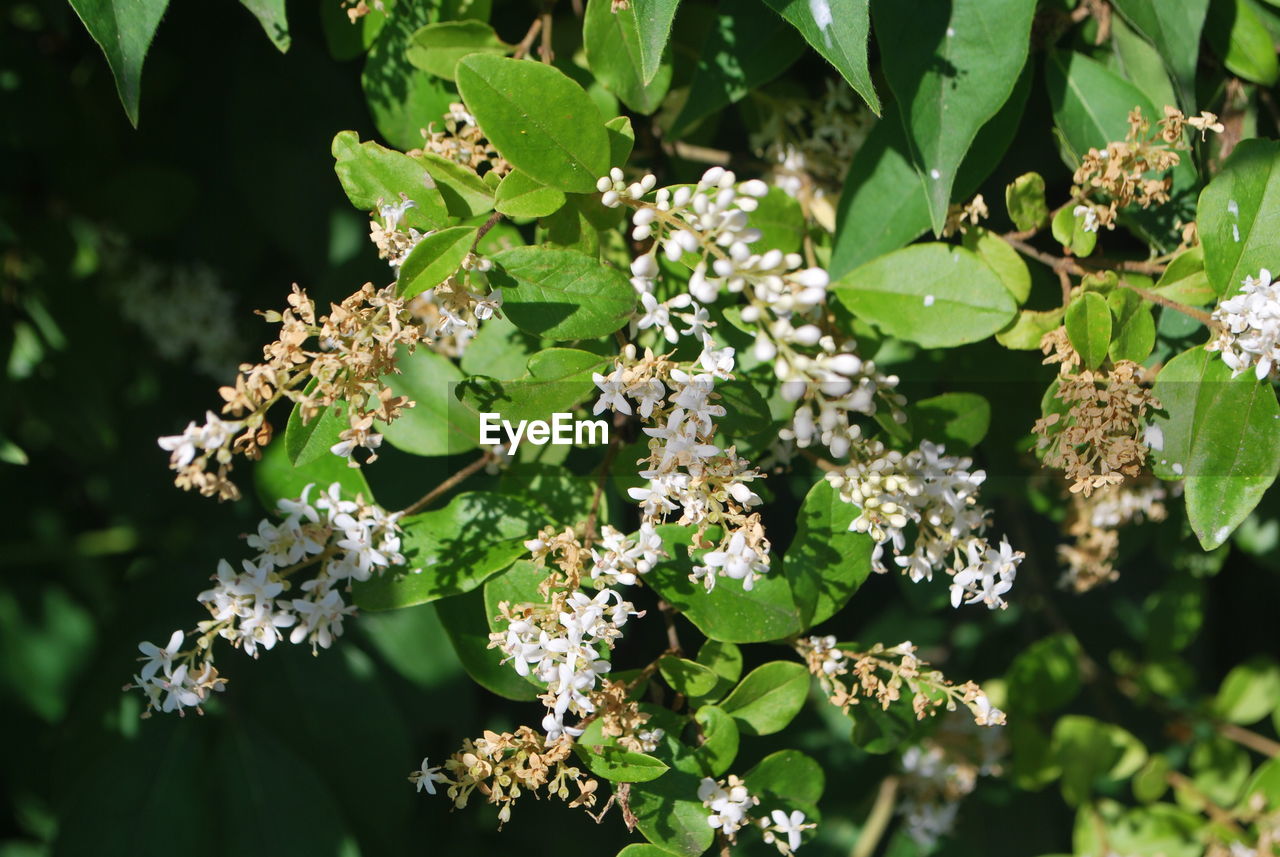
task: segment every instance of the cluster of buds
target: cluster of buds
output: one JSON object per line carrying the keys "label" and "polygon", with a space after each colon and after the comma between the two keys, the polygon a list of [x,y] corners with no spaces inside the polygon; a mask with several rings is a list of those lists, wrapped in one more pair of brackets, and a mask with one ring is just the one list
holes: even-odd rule
{"label": "cluster of buds", "polygon": [[725,780],[718,781],[707,776],[701,780],[697,795],[709,813],[707,819],[708,825],[722,835],[728,844],[734,844],[741,829],[754,826],[759,829],[765,842],[774,845],[782,855],[790,855],[800,847],[803,831],[812,829],[817,825],[806,822],[805,814],[798,810],[787,813],[779,808],[759,817],[753,817],[752,813],[760,803],[759,797],[751,794],[742,778],[732,774]]}
{"label": "cluster of buds", "polygon": [[[1203,135],[1209,131],[1220,132],[1224,129],[1214,114],[1206,112],[1196,117],[1187,117],[1174,107],[1166,106],[1155,130],[1136,106],[1130,113],[1126,140],[1110,142],[1103,151],[1093,147],[1086,153],[1075,173],[1072,197],[1077,202],[1072,214],[1083,218],[1085,230],[1095,232],[1101,227],[1114,230],[1117,211],[1132,204],[1145,208],[1168,202],[1173,177],[1166,174],[1181,162],[1180,152],[1190,149],[1184,138],[1185,127],[1189,126]],[[1165,175],[1152,178],[1152,173]]]}
{"label": "cluster of buds", "polygon": [[1220,303],[1211,316],[1218,325],[1218,335],[1206,348],[1211,351],[1219,352],[1223,361],[1232,371],[1232,378],[1251,370],[1259,382],[1274,373],[1280,363],[1280,283],[1273,283],[1270,271],[1262,268],[1257,278],[1247,276],[1236,294]]}
{"label": "cluster of buds", "polygon": [[[143,665],[129,688],[140,688],[148,699],[144,717],[154,711],[168,712],[200,707],[211,691],[221,690],[225,683],[213,665],[213,644],[220,638],[254,657],[287,638],[291,644],[311,643],[312,649],[328,648],[343,631],[343,619],[356,609],[346,604],[338,588],[404,564],[397,514],[389,514],[374,505],[342,498],[339,484],[333,484],[312,503],[308,498],[313,486],[308,485],[299,498],[279,500],[280,522],[262,521],[246,541],[258,554],[242,562],[239,573],[225,560],[219,561],[213,587],[197,596],[211,617],[198,623],[194,645],[183,651],[186,634],[176,630],[164,648],[148,642],[140,643]],[[288,577],[309,566],[317,572],[299,585],[300,597],[280,597],[292,586]]]}
{"label": "cluster of buds", "polygon": [[[982,470],[971,470],[971,459],[945,455],[945,448],[927,441],[905,454],[887,449],[878,441],[870,441],[855,450],[859,458],[842,470],[829,472],[826,478],[845,500],[861,510],[848,529],[868,534],[876,543],[872,556],[873,570],[886,573],[885,548],[891,549],[894,563],[914,582],[931,579],[935,568],[943,567],[951,577],[950,590],[954,607],[966,603],[982,603],[993,609],[1006,606],[1002,596],[1012,587],[1023,553],[1014,551],[1005,540],[995,547],[982,535],[990,512],[978,504],[977,490],[986,477]],[[907,527],[913,523],[917,529],[911,551],[907,552]]]}
{"label": "cluster of buds", "polygon": [[436,783],[445,785],[447,795],[456,808],[465,808],[472,794],[477,791],[490,803],[499,807],[498,816],[500,825],[509,820],[514,802],[525,793],[537,794],[538,790],[568,802],[570,807],[593,807],[599,783],[569,761],[573,758],[572,739],[565,737],[549,738],[526,726],[521,726],[513,733],[496,733],[488,730],[478,739],[466,739],[461,749],[446,760],[441,767],[431,767],[425,758],[420,769],[410,774],[408,779],[420,790],[436,795]]}
{"label": "cluster of buds", "polygon": [[864,697],[875,700],[884,709],[903,697],[904,690],[910,696],[912,708],[919,720],[943,710],[954,711],[964,705],[969,711],[978,726],[996,726],[1005,724],[1005,713],[993,706],[980,686],[971,681],[956,685],[916,656],[916,647],[908,641],[889,648],[879,642],[863,653],[842,649],[833,636],[799,639],[794,645],[833,703],[846,713]]}
{"label": "cluster of buds", "polygon": [[1060,364],[1055,398],[1065,406],[1066,414],[1052,413],[1038,420],[1032,430],[1039,436],[1038,445],[1044,465],[1062,471],[1071,482],[1070,492],[1088,494],[1105,486],[1118,485],[1141,472],[1149,451],[1147,414],[1161,407],[1144,382],[1144,370],[1139,364],[1125,360],[1115,361],[1107,371],[1081,369],[1079,356],[1070,345],[1064,327],[1045,334],[1041,346],[1047,356],[1044,362]]}

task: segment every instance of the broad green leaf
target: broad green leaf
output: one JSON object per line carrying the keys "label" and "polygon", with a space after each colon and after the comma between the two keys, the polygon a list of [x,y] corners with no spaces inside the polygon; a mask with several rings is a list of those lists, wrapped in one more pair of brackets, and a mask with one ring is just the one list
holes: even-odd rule
{"label": "broad green leaf", "polygon": [[774,661],[765,664],[748,673],[737,687],[721,702],[720,707],[737,721],[741,730],[748,735],[767,735],[783,730],[802,708],[807,697],[809,685],[809,673],[803,664],[790,661]]}
{"label": "broad green leaf", "polygon": [[1054,728],[1052,742],[1053,755],[1062,769],[1062,790],[1067,802],[1074,806],[1081,805],[1091,797],[1098,782],[1103,779],[1120,780],[1132,775],[1145,763],[1147,756],[1145,748],[1133,735],[1118,726],[1081,715],[1068,715],[1059,719]]}
{"label": "broad green leaf", "polygon": [[408,299],[434,288],[456,273],[472,247],[478,231],[476,227],[457,226],[434,232],[420,239],[400,267],[397,280],[397,296]]}
{"label": "broad green leaf", "polygon": [[1222,719],[1235,724],[1247,726],[1258,722],[1280,706],[1280,668],[1275,661],[1264,657],[1257,657],[1233,668],[1223,681],[1213,702],[1214,713]]}
{"label": "broad green leaf", "polygon": [[489,620],[481,590],[474,590],[468,593],[448,599],[437,608],[438,615],[459,660],[468,674],[485,689],[501,697],[521,701],[537,699],[540,689],[516,673],[510,664],[501,663],[504,656],[499,649],[489,647]]}
{"label": "broad green leaf", "polygon": [[1107,853],[1108,849],[1119,849],[1115,853],[1169,857],[1202,857],[1206,849],[1198,836],[1206,825],[1203,814],[1164,802],[1129,809],[1112,800],[1098,799],[1090,806],[1082,806],[1077,815],[1073,834],[1074,854],[1081,855]]}
{"label": "broad green leaf", "polygon": [[467,492],[457,496],[445,507],[420,513],[401,520],[403,531],[402,553],[407,557],[403,573],[394,570],[353,586],[355,602],[363,609],[374,610],[394,609],[426,603],[473,590],[528,551],[522,543],[536,533],[543,520],[536,509],[514,497],[490,492]]}
{"label": "broad green leaf", "polygon": [[630,805],[640,831],[652,843],[683,857],[697,857],[710,848],[714,840],[714,831],[707,823],[708,812],[696,795],[701,777],[682,771],[674,770],[657,780],[633,785],[630,790]]}
{"label": "broad green leaf", "polygon": [[394,8],[394,4],[389,4],[384,1],[384,10],[370,7],[368,13],[352,22],[341,5],[324,3],[320,5],[320,21],[329,55],[334,59],[343,62],[363,56],[373,44],[387,20],[387,12]]}
{"label": "broad green leaf", "polygon": [[750,216],[751,226],[762,231],[757,246],[780,249],[785,253],[798,252],[802,249],[806,228],[803,211],[798,200],[779,187],[773,185],[766,196],[758,200],[758,207]]}
{"label": "broad green leaf", "polygon": [[421,130],[431,123],[439,124],[457,97],[440,79],[411,65],[407,57],[414,33],[428,22],[434,6],[421,2],[403,2],[397,4],[379,32],[367,56],[361,75],[361,84],[369,110],[379,134],[393,146],[406,151],[423,145]]}
{"label": "broad green leaf", "polygon": [[670,34],[673,21],[679,4],[679,0],[632,0],[639,39],[638,43],[642,81],[647,84],[657,76]]}
{"label": "broad green leaf", "polygon": [[582,35],[588,66],[597,80],[631,110],[646,115],[656,112],[662,103],[671,84],[672,68],[670,62],[660,62],[655,74],[646,79],[642,65],[642,37],[639,30],[635,10],[630,6],[613,11],[612,0],[588,0],[583,25]]}
{"label": "broad green leaf", "polygon": [[[1199,793],[1185,803],[1199,810],[1202,800],[1201,795],[1219,806],[1234,806],[1250,777],[1252,767],[1249,754],[1243,747],[1220,735],[1214,735],[1196,742],[1189,757],[1189,765],[1195,790]],[[1182,799],[1182,794],[1176,791],[1175,796]],[[1277,687],[1273,685],[1271,689],[1275,691]]]}
{"label": "broad green leaf", "polygon": [[493,208],[494,189],[471,170],[433,152],[423,151],[417,158],[425,167],[444,201],[449,216],[460,218],[476,217],[490,212]]}
{"label": "broad green leaf", "polygon": [[503,289],[503,311],[513,323],[528,333],[554,340],[590,339],[610,334],[623,326],[635,308],[636,295],[627,275],[620,270],[575,250],[543,247],[516,247],[491,257],[501,273],[491,276]]}
{"label": "broad green leaf", "polygon": [[645,576],[645,582],[708,637],[722,642],[745,643],[782,639],[801,630],[800,620],[786,577],[776,567],[755,582],[753,590],[745,591],[738,580],[721,579],[711,592],[706,592],[702,585],[689,580],[691,563],[686,550],[692,537],[690,528],[662,524],[657,529],[671,558],[661,562]]}
{"label": "broad green leaf", "polygon": [[869,0],[766,0],[766,2],[799,32],[811,46],[831,64],[878,116],[881,108],[868,67],[868,39],[870,28]]}
{"label": "broad green leaf", "polygon": [[663,678],[671,689],[686,696],[695,697],[703,696],[714,689],[719,678],[715,672],[708,667],[690,660],[673,656],[666,656],[659,661],[659,671]]}
{"label": "broad green leaf", "polygon": [[1236,294],[1246,277],[1258,277],[1260,269],[1276,267],[1275,235],[1280,234],[1280,141],[1255,139],[1242,141],[1235,149],[1219,173],[1201,193],[1197,209],[1197,223],[1204,250],[1204,264],[1210,283],[1221,298]]}
{"label": "broad green leaf", "polygon": [[948,347],[979,341],[997,332],[1012,320],[1017,310],[1014,299],[997,275],[974,252],[940,243],[916,244],[880,257],[839,278],[832,286],[832,292],[855,316],[871,322],[890,335],[929,347]]}
{"label": "broad green leaf", "polygon": [[1084,214],[1076,215],[1072,206],[1064,206],[1054,216],[1051,225],[1052,236],[1074,255],[1080,257],[1086,257],[1092,253],[1097,244],[1097,232],[1085,229]]}
{"label": "broad green leaf", "polygon": [[342,486],[344,496],[353,499],[359,494],[367,501],[373,501],[373,494],[360,468],[349,467],[346,459],[331,454],[317,458],[305,465],[295,467],[289,459],[285,444],[277,442],[266,447],[260,460],[254,465],[253,476],[257,496],[264,507],[274,509],[278,500],[299,498],[308,485],[314,485],[321,491],[336,482]]}
{"label": "broad green leaf", "polygon": [[1127,360],[1139,363],[1145,361],[1154,348],[1156,337],[1156,328],[1151,306],[1135,292],[1126,288],[1117,288],[1108,295],[1107,301],[1112,313],[1114,324],[1109,354],[1114,361]]}
{"label": "broad green leaf", "polygon": [[552,66],[532,61],[477,54],[472,54],[459,61],[455,77],[464,101],[491,143],[512,165],[540,183],[568,192],[590,193],[609,168],[609,142],[599,110],[579,85]]}
{"label": "broad green leaf", "polygon": [[406,396],[415,403],[414,407],[404,409],[400,417],[389,425],[378,424],[388,442],[397,448],[417,455],[432,456],[456,454],[478,447],[479,421],[455,396],[455,390],[464,377],[455,364],[447,358],[424,347],[419,347],[411,354],[401,348],[397,361],[401,374],[386,376],[385,381],[395,394]]}
{"label": "broad green leaf", "polygon": [[[360,632],[395,672],[422,688],[430,689],[445,685],[464,673],[461,661],[443,654],[450,646],[449,639],[434,605],[422,605],[412,609],[368,613],[360,617]],[[427,659],[422,656],[423,651],[433,651],[433,656]]]}
{"label": "broad green leaf", "polygon": [[1031,24],[1035,8],[1035,0],[957,0],[925,6],[882,0],[874,5],[876,34],[888,85],[904,108],[903,117],[914,165],[925,188],[933,231],[941,234],[959,167],[982,125],[995,116],[1011,95],[1027,58]]}
{"label": "broad green leaf", "polygon": [[1112,18],[1111,39],[1112,53],[1105,60],[1110,68],[1121,73],[1125,78],[1136,85],[1149,99],[1153,105],[1182,105],[1194,114],[1194,92],[1190,93],[1192,99],[1184,102],[1179,96],[1167,66],[1159,51],[1145,38],[1125,22],[1123,17],[1115,14]]}
{"label": "broad green leaf", "polygon": [[1038,350],[1044,334],[1056,329],[1061,326],[1064,313],[1062,307],[1049,310],[1021,310],[1013,322],[995,335],[996,341],[1006,348],[1013,350]]}
{"label": "broad green leaf", "polygon": [[342,131],[334,137],[331,148],[335,163],[335,171],[351,203],[359,210],[376,213],[381,204],[393,205],[400,204],[403,193],[414,204],[405,211],[401,222],[406,226],[422,230],[438,228],[446,223],[448,216],[443,198],[426,166],[412,158],[369,141],[361,143],[355,131]]}
{"label": "broad green leaf", "polygon": [[1166,757],[1159,755],[1153,755],[1134,777],[1130,784],[1135,798],[1142,803],[1149,804],[1159,800],[1168,790],[1167,776],[1171,769],[1171,765]]}
{"label": "broad green leaf", "polygon": [[1198,346],[1170,360],[1158,375],[1152,391],[1168,416],[1157,416],[1152,423],[1160,430],[1160,448],[1153,448],[1153,472],[1162,479],[1184,479],[1188,521],[1206,551],[1219,547],[1251,512],[1280,471],[1280,410],[1271,383],[1257,381],[1251,372],[1232,379],[1230,370],[1217,354]]}
{"label": "broad green leaf", "polygon": [[465,405],[476,413],[497,413],[514,424],[521,420],[549,420],[552,414],[559,412],[571,412],[574,407],[592,395],[595,390],[592,373],[604,369],[607,358],[590,352],[564,348],[550,348],[537,353],[530,358],[526,375],[513,381],[498,382],[493,379],[478,377],[467,379],[460,391]]}
{"label": "broad green leaf", "polygon": [[809,490],[798,512],[796,534],[783,559],[783,568],[790,583],[805,628],[821,623],[842,609],[869,575],[874,542],[867,534],[850,531],[849,524],[860,514],[858,508],[841,500],[837,491],[827,480],[821,479]]}
{"label": "broad green leaf", "polygon": [[1230,72],[1246,80],[1268,87],[1273,86],[1280,77],[1275,45],[1271,35],[1252,5],[1246,0],[1212,0],[1205,28],[1205,36]]}
{"label": "broad green leaf", "polygon": [[1159,0],[1115,0],[1115,7],[1123,17],[1157,48],[1178,85],[1184,107],[1189,111],[1195,109],[1195,78],[1201,32],[1209,6],[1209,0],[1180,0],[1172,3]]}
{"label": "broad green leaf", "polygon": [[94,40],[102,48],[115,80],[117,91],[127,116],[134,127],[138,126],[141,77],[144,59],[156,30],[167,7],[169,0],[70,0],[71,5]]}
{"label": "broad green leaf", "polygon": [[574,743],[574,749],[592,773],[612,782],[629,783],[645,782],[656,779],[666,773],[670,769],[667,765],[654,757],[641,753],[626,750],[618,746],[585,744],[580,741]]}
{"label": "broad green leaf", "polygon": [[281,53],[286,53],[291,45],[291,38],[287,20],[285,0],[240,0],[241,4],[254,15],[268,37]]}
{"label": "broad green leaf", "polygon": [[1017,654],[1006,675],[1008,690],[1009,706],[1017,712],[1035,713],[1051,712],[1066,705],[1079,694],[1080,686],[1079,662],[1081,654],[1080,645],[1073,636],[1064,633],[1047,637],[1037,641]]}
{"label": "broad green leaf", "polygon": [[345,416],[345,402],[337,402],[324,408],[309,422],[303,423],[299,406],[295,405],[288,419],[284,435],[284,445],[290,460],[296,468],[305,466],[327,455],[337,458],[330,450],[339,440],[338,435],[350,426]]}
{"label": "broad green leaf", "polygon": [[502,55],[507,53],[513,48],[501,40],[487,23],[477,20],[452,20],[429,24],[415,31],[411,37],[406,55],[409,63],[417,68],[444,79],[452,81],[457,62],[464,56],[474,53]]}
{"label": "broad green leaf", "polygon": [[704,705],[697,710],[695,717],[703,742],[695,750],[693,756],[699,767],[699,772],[714,777],[719,777],[727,771],[736,759],[740,742],[740,735],[736,720],[722,709],[713,705]]}
{"label": "broad green leaf", "polygon": [[698,651],[697,662],[713,670],[717,676],[717,684],[711,693],[705,694],[703,698],[721,699],[741,678],[743,659],[740,648],[732,643],[724,643],[714,640],[707,640]]}
{"label": "broad green leaf", "polygon": [[635,134],[630,118],[623,116],[619,116],[606,122],[605,127],[609,138],[610,160],[610,165],[621,165],[627,163],[634,146]]}
{"label": "broad green leaf", "polygon": [[1011,220],[1018,230],[1025,231],[1041,228],[1048,220],[1048,209],[1045,197],[1045,181],[1039,173],[1031,172],[1021,175],[1007,186],[1005,194],[1006,206]]}
{"label": "broad green leaf", "polygon": [[1107,355],[1112,333],[1112,316],[1106,298],[1095,292],[1084,292],[1073,299],[1067,308],[1064,319],[1066,330],[1072,346],[1080,356],[1084,367],[1092,370],[1098,368]]}
{"label": "broad green leaf", "polygon": [[954,392],[923,399],[907,407],[915,442],[927,440],[944,445],[953,453],[968,454],[986,435],[990,425],[991,407],[986,398],[979,394],[962,392]]}
{"label": "broad green leaf", "polygon": [[699,54],[688,96],[676,118],[672,121],[669,133],[673,138],[682,136],[698,122],[743,98],[748,92],[774,79],[789,67],[803,52],[805,42],[794,30],[777,26],[776,19],[761,13],[759,4],[753,0],[720,0],[713,23]]}
{"label": "broad green leaf", "polygon": [[1215,302],[1217,295],[1210,283],[1204,263],[1204,249],[1202,245],[1185,250],[1170,262],[1154,288],[1154,292],[1173,301],[1195,307],[1204,306]]}
{"label": "broad green leaf", "polygon": [[753,794],[767,794],[784,801],[798,801],[815,805],[821,799],[825,786],[825,774],[821,765],[811,757],[797,750],[783,750],[768,755],[742,777]]}
{"label": "broad green leaf", "polygon": [[494,199],[494,206],[497,211],[510,217],[523,218],[535,218],[550,215],[562,207],[566,201],[566,195],[560,190],[540,184],[518,170],[513,170],[506,175],[498,186]]}
{"label": "broad green leaf", "polygon": [[1018,252],[999,235],[981,227],[970,228],[963,238],[963,246],[975,252],[997,275],[1019,305],[1025,302],[1030,294],[1031,284],[1031,275],[1026,263]]}

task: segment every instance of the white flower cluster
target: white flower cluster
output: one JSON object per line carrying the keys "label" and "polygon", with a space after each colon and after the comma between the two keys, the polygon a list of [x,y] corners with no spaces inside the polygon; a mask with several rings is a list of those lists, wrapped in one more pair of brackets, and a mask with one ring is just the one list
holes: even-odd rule
{"label": "white flower cluster", "polygon": [[137,325],[152,342],[162,358],[173,361],[189,358],[200,372],[219,378],[235,372],[242,344],[237,333],[235,318],[235,296],[223,286],[216,272],[203,264],[169,269],[150,262],[143,264],[136,276],[130,277],[120,284],[120,311],[125,318]]}
{"label": "white flower cluster", "polygon": [[[987,524],[988,511],[977,503],[978,488],[985,478],[983,470],[971,471],[971,459],[945,455],[945,449],[926,440],[908,454],[887,450],[876,440],[865,445],[866,458],[826,476],[843,499],[861,510],[848,529],[869,534],[877,543],[872,558],[874,570],[885,573],[884,548],[889,545],[895,562],[914,582],[931,579],[935,568],[943,567],[953,576],[950,588],[953,606],[982,602],[992,609],[1005,606],[1002,596],[1011,589],[1023,553],[1014,551],[1004,540],[995,548],[981,535]],[[912,550],[907,552],[907,526],[914,523],[917,530]]]}
{"label": "white flower cluster", "polygon": [[961,801],[975,790],[979,777],[1001,774],[1000,760],[1007,750],[1007,739],[996,730],[975,730],[964,718],[949,718],[943,724],[937,736],[921,744],[908,747],[900,757],[902,795],[898,807],[908,834],[926,849],[931,849],[940,838],[952,833]]}
{"label": "white flower cluster", "polygon": [[1220,326],[1218,337],[1207,346],[1207,350],[1221,352],[1222,361],[1231,368],[1233,378],[1252,369],[1257,379],[1262,380],[1272,373],[1280,360],[1280,283],[1273,283],[1270,271],[1262,268],[1257,278],[1246,277],[1238,293],[1230,298],[1222,301],[1211,316]]}
{"label": "white flower cluster", "polygon": [[566,714],[584,717],[595,712],[596,707],[590,696],[601,676],[610,670],[610,663],[599,655],[600,646],[611,648],[630,617],[641,614],[615,590],[602,588],[593,598],[578,590],[568,595],[563,609],[556,614],[555,623],[539,623],[529,618],[512,617],[506,632],[490,635],[495,644],[512,662],[516,672],[523,676],[531,675],[549,686],[544,700],[549,710],[541,723],[549,741],[556,741],[563,735],[578,737],[583,729],[565,725]]}
{"label": "white flower cluster", "polygon": [[[148,711],[171,711],[201,705],[210,690],[220,690],[223,683],[213,666],[212,643],[220,637],[254,657],[285,639],[294,644],[309,642],[313,649],[328,648],[343,631],[343,619],[356,609],[346,604],[338,587],[344,582],[364,581],[392,566],[403,565],[398,514],[389,514],[378,507],[342,499],[340,484],[334,483],[312,503],[308,498],[314,486],[309,484],[298,499],[281,499],[277,508],[284,519],[275,524],[263,519],[254,534],[247,536],[247,544],[259,553],[242,563],[238,573],[227,560],[219,560],[214,586],[198,595],[211,617],[197,624],[199,636],[191,650],[179,652],[186,635],[176,630],[164,649],[147,642],[140,644],[143,665],[132,685],[143,690],[148,699]],[[301,597],[280,597],[290,586],[286,578],[300,567],[314,563],[320,568],[299,586]]]}
{"label": "white flower cluster", "polygon": [[224,420],[211,411],[206,411],[206,424],[198,426],[192,420],[180,435],[160,437],[157,442],[160,447],[170,453],[170,469],[180,471],[187,467],[199,457],[211,458],[221,465],[227,465],[232,459],[231,441],[244,427],[244,422],[236,420]]}
{"label": "white flower cluster", "polygon": [[806,815],[798,810],[787,813],[780,809],[773,810],[770,815],[756,819],[751,818],[751,812],[761,801],[749,792],[744,782],[738,776],[730,775],[724,783],[706,776],[700,781],[698,797],[709,811],[708,825],[722,834],[733,844],[740,829],[753,825],[759,828],[766,843],[775,845],[781,854],[788,855],[800,848],[802,831],[816,827],[813,823],[806,823]]}
{"label": "white flower cluster", "polygon": [[649,572],[665,554],[662,547],[662,539],[650,522],[643,522],[634,542],[612,526],[604,525],[597,546],[592,548],[593,564],[590,573],[591,578],[598,586],[635,585],[639,576]]}

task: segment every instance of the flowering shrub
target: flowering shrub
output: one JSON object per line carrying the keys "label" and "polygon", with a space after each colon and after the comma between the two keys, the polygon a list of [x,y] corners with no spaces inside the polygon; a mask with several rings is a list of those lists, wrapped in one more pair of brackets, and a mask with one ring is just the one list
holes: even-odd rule
{"label": "flowering shrub", "polygon": [[[310,778],[254,724],[258,705],[310,721],[349,705],[341,799],[304,792],[297,825],[362,818],[317,845],[243,832],[210,834],[209,853],[400,853],[376,831],[390,804],[358,793],[388,783],[466,832],[452,843],[497,842],[474,825],[542,825],[508,841],[555,854],[589,825],[593,852],[631,857],[741,853],[1191,855],[1271,855],[1280,836],[1280,667],[1263,646],[1196,641],[1226,581],[1273,574],[1280,527],[1269,489],[1280,469],[1280,295],[1269,271],[1280,264],[1280,157],[1274,87],[1280,14],[1252,0],[863,2],[580,0],[567,4],[324,0],[324,37],[337,60],[366,55],[361,84],[377,134],[352,130],[365,116],[331,116],[332,181],[349,203],[351,282],[255,284],[251,301],[270,330],[260,358],[222,371],[254,329],[202,267],[188,267],[167,299],[153,264],[114,292],[162,357],[191,356],[203,419],[166,415],[143,467],[172,471],[174,501],[271,510],[196,572],[179,570],[188,610],[127,626],[145,640],[125,686],[123,735],[168,734],[184,750],[158,768],[203,778],[204,730],[229,729],[240,757],[260,763],[239,785],[273,826],[274,800]],[[166,0],[70,0],[109,63],[128,117],[138,123],[140,68]],[[434,727],[398,737],[395,775],[359,755],[389,729],[373,681],[416,684]],[[282,51],[290,41],[283,3],[244,1]],[[147,809],[121,788],[103,804],[149,840]],[[161,780],[188,836],[204,826],[194,793]],[[54,853],[89,851],[69,814]],[[252,678],[278,659],[289,680]],[[1251,591],[1271,610],[1275,579]]]}

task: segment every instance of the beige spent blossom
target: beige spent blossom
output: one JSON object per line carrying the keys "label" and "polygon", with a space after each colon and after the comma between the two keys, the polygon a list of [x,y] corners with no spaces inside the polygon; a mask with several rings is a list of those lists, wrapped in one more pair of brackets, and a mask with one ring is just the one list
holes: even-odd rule
{"label": "beige spent blossom", "polygon": [[978,194],[970,201],[964,204],[956,203],[951,205],[948,210],[943,232],[943,237],[949,237],[957,233],[966,233],[969,229],[980,225],[981,221],[989,217],[989,210],[982,194]]}
{"label": "beige spent blossom", "polygon": [[423,131],[424,141],[422,148],[407,152],[411,157],[425,151],[433,153],[470,169],[481,175],[493,170],[499,176],[505,175],[512,167],[497,151],[484,135],[475,118],[462,103],[451,103],[439,126],[434,121]]}
{"label": "beige spent blossom", "polygon": [[1145,482],[1105,486],[1086,496],[1083,491],[1070,494],[1070,505],[1064,529],[1071,542],[1057,546],[1057,553],[1064,570],[1059,584],[1080,594],[1119,578],[1114,564],[1118,556],[1120,540],[1119,527],[1146,521],[1158,522],[1166,519],[1167,511],[1164,501],[1179,485],[1168,485],[1149,477]]}

